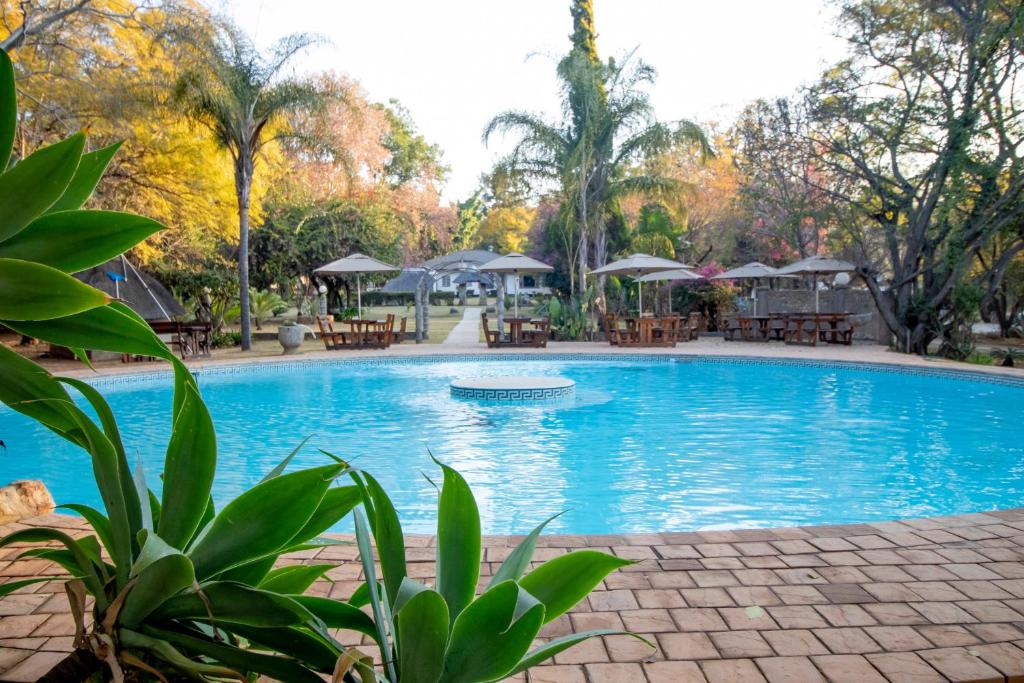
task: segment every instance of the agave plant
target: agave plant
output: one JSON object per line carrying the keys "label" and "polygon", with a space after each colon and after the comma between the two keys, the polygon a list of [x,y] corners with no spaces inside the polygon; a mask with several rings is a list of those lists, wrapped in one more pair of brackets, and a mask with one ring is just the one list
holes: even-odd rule
{"label": "agave plant", "polygon": [[[74,504],[66,506],[86,519],[94,533],[76,539],[57,529],[29,528],[0,539],[0,544],[48,544],[22,553],[54,561],[68,572],[65,585],[77,626],[74,653],[42,680],[85,680],[95,674],[120,680],[129,669],[163,679],[182,676],[203,680],[245,679],[255,672],[288,681],[321,681],[314,671],[331,671],[344,650],[327,634],[330,627],[368,628],[366,615],[344,604],[301,595],[328,567],[272,568],[280,554],[325,543],[316,538],[357,504],[361,494],[356,486],[331,487],[347,466],[339,462],[285,474],[283,465],[271,472],[265,480],[217,512],[210,497],[217,455],[213,423],[190,372],[131,309],[68,275],[112,258],[163,227],[150,219],[124,213],[81,210],[118,146],[84,154],[85,138],[81,133],[38,151],[8,168],[16,119],[13,70],[7,55],[0,51],[0,168],[8,169],[0,175],[0,322],[19,333],[71,348],[87,363],[86,348],[166,358],[174,370],[173,429],[166,447],[161,496],[149,489],[141,465],[132,472],[114,415],[97,389],[80,380],[55,376],[0,344],[0,400],[83,449],[90,456],[104,511]],[[1,595],[53,576],[13,581],[0,586]],[[73,399],[69,389],[77,390],[99,418],[94,421]],[[86,628],[86,596],[93,598],[91,626]]]}
{"label": "agave plant", "polygon": [[[481,683],[500,680],[532,667],[591,637],[624,633],[612,630],[594,630],[568,635],[529,650],[543,625],[562,615],[587,596],[609,573],[633,562],[594,550],[579,550],[556,557],[528,571],[539,535],[553,517],[534,528],[506,559],[490,579],[484,591],[477,596],[481,557],[480,519],[475,499],[465,479],[455,470],[438,462],[443,474],[438,504],[436,582],[433,588],[408,577],[402,530],[395,508],[373,476],[356,470],[350,473],[363,495],[363,508],[355,511],[356,535],[366,581],[349,602],[354,608],[370,604],[375,628],[373,638],[379,651],[383,672],[374,671],[372,658],[352,649],[336,671],[350,681],[400,683]],[[379,584],[370,541],[374,541],[381,566]]]}

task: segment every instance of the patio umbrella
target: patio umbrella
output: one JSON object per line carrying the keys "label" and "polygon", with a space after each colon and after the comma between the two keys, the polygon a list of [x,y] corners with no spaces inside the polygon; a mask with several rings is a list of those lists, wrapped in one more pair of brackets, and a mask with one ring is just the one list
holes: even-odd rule
{"label": "patio umbrella", "polygon": [[518,318],[519,273],[533,273],[552,272],[554,267],[522,254],[513,252],[495,259],[486,263],[479,268],[480,272],[502,273],[514,273],[515,292],[514,301],[515,317]]}
{"label": "patio umbrella", "polygon": [[[639,282],[666,281],[698,281],[706,279],[704,277],[687,269],[676,269],[674,270],[660,271],[641,276],[635,279]],[[670,312],[671,310],[671,296],[670,298]],[[670,287],[670,295],[671,293],[671,285]]]}
{"label": "patio umbrella", "polygon": [[673,260],[638,253],[613,262],[591,271],[590,275],[623,275],[632,277],[638,280],[638,304],[639,312],[642,316],[642,286],[639,280],[641,276],[657,272],[681,269],[687,269],[686,265]]}
{"label": "patio umbrella", "polygon": [[754,280],[754,285],[751,293],[752,313],[756,315],[756,281],[763,278],[788,277],[795,277],[788,275],[781,275],[779,270],[773,267],[757,262],[751,262],[711,277],[712,280]]}
{"label": "patio umbrella", "polygon": [[399,271],[399,268],[382,262],[365,255],[356,253],[329,263],[314,270],[314,273],[321,275],[343,276],[355,274],[357,278],[357,298],[358,316],[362,319],[361,308],[361,274]]}
{"label": "patio umbrella", "polygon": [[777,270],[778,275],[813,275],[815,294],[815,313],[819,313],[819,292],[817,286],[817,275],[854,272],[857,268],[853,263],[828,257],[815,255],[788,265]]}

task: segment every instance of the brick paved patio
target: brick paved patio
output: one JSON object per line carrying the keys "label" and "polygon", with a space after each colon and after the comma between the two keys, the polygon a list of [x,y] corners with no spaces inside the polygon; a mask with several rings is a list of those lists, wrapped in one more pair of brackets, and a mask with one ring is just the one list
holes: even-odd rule
{"label": "brick paved patio", "polygon": [[[550,624],[541,635],[553,637],[573,629],[624,628],[643,634],[658,645],[656,653],[629,637],[611,637],[582,644],[517,680],[535,683],[622,683],[752,682],[991,681],[1024,681],[1024,509],[961,516],[871,524],[687,533],[543,537],[535,559],[542,560],[578,547],[596,547],[639,562],[609,577],[605,584],[569,614]],[[59,582],[33,585],[0,602],[0,681],[33,681],[70,647],[73,626]],[[292,562],[337,562],[341,565],[313,588],[318,593],[345,599],[361,580],[354,547],[340,546],[288,559]],[[18,548],[0,550],[0,575],[4,579],[59,572],[45,560],[17,560]],[[409,537],[410,575],[429,580],[433,575],[432,537]],[[484,574],[488,574],[508,555],[517,538],[487,537]],[[79,519],[52,515],[29,522],[60,525],[82,533]],[[20,525],[0,528],[5,534]]]}

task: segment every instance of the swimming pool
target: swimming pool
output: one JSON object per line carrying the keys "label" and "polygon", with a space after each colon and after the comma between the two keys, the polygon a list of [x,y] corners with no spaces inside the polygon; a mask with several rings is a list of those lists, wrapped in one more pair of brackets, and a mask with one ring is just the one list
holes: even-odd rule
{"label": "swimming pool", "polygon": [[[302,361],[205,369],[196,374],[219,435],[219,456],[214,497],[221,504],[256,482],[309,433],[314,436],[293,462],[298,467],[324,463],[318,447],[342,456],[373,473],[393,496],[407,532],[433,532],[436,492],[422,474],[436,475],[427,451],[459,469],[475,489],[486,533],[522,533],[557,511],[567,511],[549,526],[551,532],[594,534],[861,522],[1017,507],[1024,505],[1024,382],[965,374],[925,372],[832,363],[801,363],[747,359],[552,355]],[[59,503],[75,501],[101,506],[86,454],[24,417],[0,406],[0,436],[9,448],[0,461],[0,484],[19,478],[42,478]],[[151,486],[158,481],[169,431],[170,381],[166,372],[152,375],[95,380],[119,418],[130,461],[142,457]],[[574,400],[517,405],[452,398],[448,389],[452,379],[509,374],[561,375],[577,382]]]}

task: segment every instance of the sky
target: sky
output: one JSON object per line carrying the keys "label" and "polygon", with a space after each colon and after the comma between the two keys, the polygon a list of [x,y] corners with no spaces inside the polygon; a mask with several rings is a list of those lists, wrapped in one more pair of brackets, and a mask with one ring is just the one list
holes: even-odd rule
{"label": "sky", "polygon": [[[313,32],[325,37],[325,44],[302,54],[293,65],[298,74],[332,70],[358,79],[374,101],[400,100],[428,141],[439,144],[451,171],[442,197],[454,201],[470,195],[510,141],[493,141],[485,148],[480,132],[493,115],[510,108],[555,116],[559,113],[558,86],[553,70],[558,57],[568,51],[571,23],[568,0],[206,0],[215,11],[231,16],[262,46],[293,32]],[[594,0],[599,52],[603,58],[635,53],[659,72],[650,94],[658,118],[664,122],[683,118],[726,125],[745,104],[757,98],[783,96],[814,80],[824,67],[842,57],[846,44],[834,35],[834,9],[822,0]]]}

